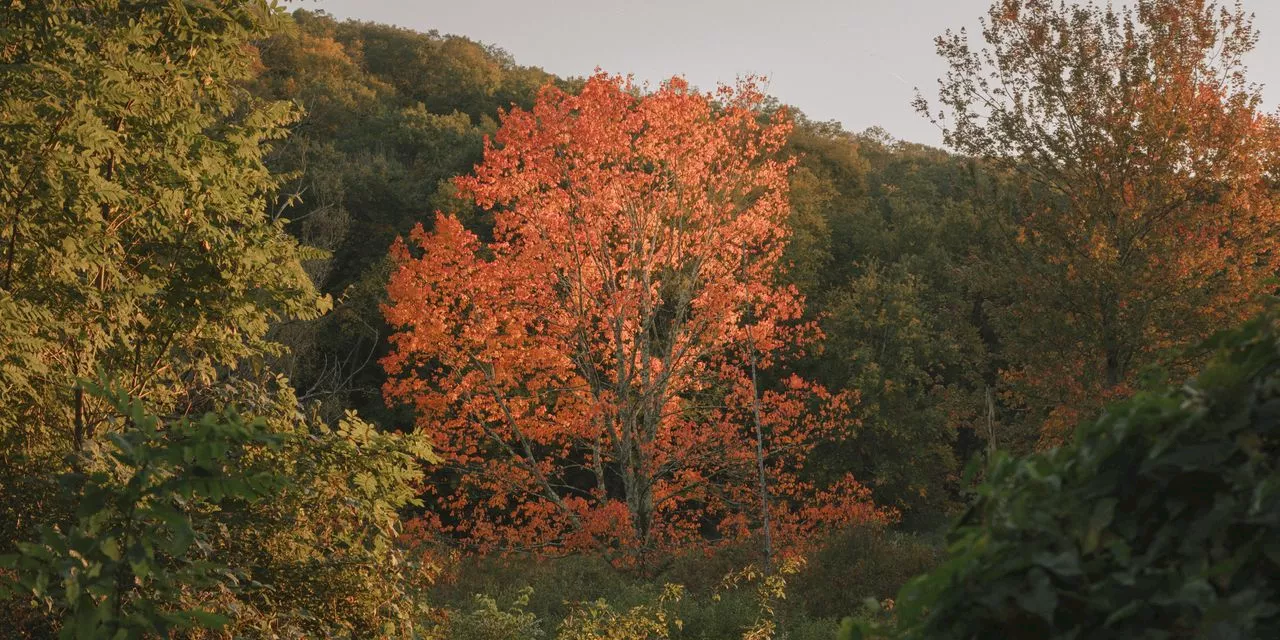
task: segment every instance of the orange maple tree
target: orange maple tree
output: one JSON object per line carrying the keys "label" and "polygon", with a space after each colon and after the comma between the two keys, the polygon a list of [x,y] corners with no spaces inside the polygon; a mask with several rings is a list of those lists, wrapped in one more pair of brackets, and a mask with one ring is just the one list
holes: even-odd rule
{"label": "orange maple tree", "polygon": [[857,398],[832,393],[792,375],[773,372],[767,389],[756,381],[820,336],[815,325],[801,321],[803,297],[780,281],[788,232],[787,176],[792,164],[779,153],[791,126],[785,112],[766,113],[754,79],[712,94],[697,92],[677,77],[646,95],[625,78],[596,74],[576,96],[547,86],[532,109],[507,112],[475,173],[454,181],[459,193],[494,215],[494,241],[483,244],[453,216],[438,214],[433,231],[418,227],[392,250],[395,265],[384,314],[393,328],[384,396],[415,407],[417,426],[433,435],[449,469],[427,490],[436,505],[428,527],[479,550],[518,549],[551,553],[613,548],[635,554],[701,541],[740,539],[763,529],[777,541],[797,540],[825,525],[887,518],[852,477],[816,479],[804,469],[808,452],[851,429],[849,406]]}

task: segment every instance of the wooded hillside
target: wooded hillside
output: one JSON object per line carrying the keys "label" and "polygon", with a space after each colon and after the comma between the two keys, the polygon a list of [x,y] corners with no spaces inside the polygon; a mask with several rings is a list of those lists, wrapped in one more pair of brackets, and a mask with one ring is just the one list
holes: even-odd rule
{"label": "wooded hillside", "polygon": [[936,40],[948,74],[913,106],[943,129],[947,151],[810,119],[753,77],[697,88],[678,76],[649,87],[612,71],[561,79],[466,37],[346,20],[261,0],[52,0],[0,8],[0,630],[15,638],[646,638],[1021,637],[1264,637],[1280,627],[1280,555],[1268,538],[1280,525],[1275,405],[1277,235],[1280,231],[1280,124],[1241,62],[1260,37],[1242,6],[1205,0],[1143,0],[1115,8],[1031,0],[996,0],[978,33],[948,32]]}

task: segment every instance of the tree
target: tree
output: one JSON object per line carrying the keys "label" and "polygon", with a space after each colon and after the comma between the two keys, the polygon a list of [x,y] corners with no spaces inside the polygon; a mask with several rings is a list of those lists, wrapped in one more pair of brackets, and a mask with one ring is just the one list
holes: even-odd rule
{"label": "tree", "polygon": [[814,122],[793,111],[793,127],[789,134],[786,151],[796,157],[796,166],[790,175],[789,196],[792,212],[788,219],[791,235],[784,258],[789,262],[788,279],[804,293],[811,307],[822,304],[825,293],[842,283],[847,274],[845,268],[853,262],[853,257],[842,253],[853,245],[851,236],[865,231],[862,225],[847,223],[866,207],[867,162],[855,137],[833,122]]}
{"label": "tree", "polygon": [[[994,265],[1005,304],[995,314],[1008,365],[1002,376],[1008,402],[1042,427],[1042,442],[1059,442],[1067,429],[1106,400],[1133,392],[1142,369],[1163,360],[1184,374],[1193,363],[1188,358],[1169,358],[1170,349],[1195,342],[1251,313],[1280,259],[1274,248],[1277,210],[1274,169],[1280,142],[1276,121],[1259,112],[1260,88],[1247,83],[1242,58],[1253,48],[1257,35],[1243,9],[1205,0],[1143,0],[1121,9],[1035,0],[1001,0],[992,5],[982,31],[987,48],[971,49],[966,33],[948,33],[936,42],[951,71],[940,83],[942,110],[936,114],[948,145],[1018,176],[1016,207],[993,216],[1010,237],[1009,249]],[[916,106],[929,113],[922,98]]]}
{"label": "tree", "polygon": [[[422,441],[381,433],[350,415],[332,427],[304,417],[286,380],[260,385],[264,360],[282,352],[267,328],[285,319],[314,317],[325,306],[299,263],[308,256],[267,207],[277,182],[262,160],[296,114],[289,104],[254,99],[245,86],[257,69],[254,46],[276,26],[277,11],[264,0],[213,0],[202,2],[69,0],[13,4],[0,13],[0,152],[6,159],[0,183],[0,553],[27,551],[3,577],[24,585],[21,592],[0,602],[0,628],[36,637],[60,625],[71,638],[154,631],[215,620],[180,613],[207,610],[227,617],[234,636],[319,636],[406,627],[419,602],[404,595],[415,585],[403,576],[413,566],[395,546],[399,509],[411,502],[421,474]],[[283,476],[265,501],[259,491],[209,492],[219,482],[263,475]],[[234,409],[253,402],[278,449],[261,446],[259,424],[236,420]],[[119,393],[97,394],[82,381],[100,372]],[[233,588],[224,578],[228,567],[244,580]]]}
{"label": "tree", "polygon": [[799,250],[795,242],[788,246],[802,272],[820,275],[806,298],[825,335],[821,352],[805,359],[805,371],[831,389],[857,389],[858,429],[841,446],[824,448],[815,462],[820,468],[852,473],[871,488],[877,502],[902,508],[906,518],[950,509],[959,486],[956,461],[971,456],[979,426],[984,440],[992,430],[984,417],[984,386],[991,364],[983,329],[981,259],[994,236],[976,214],[977,197],[989,178],[970,160],[936,149],[894,140],[882,131],[871,130],[855,136],[830,125],[800,121],[788,144],[803,154],[792,184],[792,201],[802,225],[816,203],[821,223],[808,226],[829,232],[827,244]]}
{"label": "tree", "polygon": [[945,511],[959,473],[953,447],[957,423],[947,411],[959,377],[947,370],[965,363],[955,327],[944,326],[925,304],[925,283],[897,265],[891,269],[872,262],[863,275],[852,278],[847,285],[832,292],[822,324],[829,338],[824,346],[831,372],[848,388],[857,388],[862,393],[858,411],[863,423],[847,444],[826,453],[822,463],[855,470],[871,487],[878,501],[912,510]]}
{"label": "tree", "polygon": [[242,86],[253,70],[254,56],[248,42],[268,32],[275,10],[264,1],[169,2],[165,1],[61,0],[16,4],[0,14],[0,120],[0,152],[7,160],[0,174],[0,396],[0,473],[5,513],[0,547],[7,549],[31,527],[59,514],[54,483],[66,453],[82,453],[103,443],[114,409],[85,394],[77,382],[101,369],[131,393],[164,411],[201,412],[211,386],[245,361],[277,350],[265,334],[271,321],[316,315],[323,306],[299,264],[299,247],[267,213],[265,195],[276,183],[261,161],[266,148],[295,116],[288,104],[253,100]]}
{"label": "tree", "polygon": [[795,540],[816,527],[885,517],[850,476],[819,486],[805,474],[806,454],[841,431],[853,394],[832,394],[795,376],[780,375],[778,388],[759,388],[757,372],[770,369],[820,336],[814,324],[799,322],[804,298],[780,282],[786,237],[788,161],[777,156],[789,129],[785,113],[759,114],[762,96],[751,80],[712,95],[695,92],[677,77],[647,96],[621,78],[597,74],[574,96],[548,86],[530,111],[509,111],[474,175],[456,180],[458,191],[495,216],[494,242],[482,244],[452,216],[440,215],[432,233],[420,227],[393,248],[395,266],[384,314],[394,328],[385,397],[415,407],[418,428],[430,433],[453,473],[430,486],[441,513],[433,527],[479,549],[530,549],[551,552],[614,547],[640,554],[700,538],[737,539],[769,526],[780,540]]}

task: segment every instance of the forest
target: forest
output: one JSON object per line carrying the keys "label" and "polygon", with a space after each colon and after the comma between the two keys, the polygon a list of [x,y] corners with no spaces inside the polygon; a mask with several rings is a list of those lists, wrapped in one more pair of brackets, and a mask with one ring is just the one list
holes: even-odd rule
{"label": "forest", "polygon": [[948,30],[935,43],[948,72],[904,107],[942,130],[945,150],[808,118],[755,76],[697,88],[680,76],[649,86],[616,69],[563,78],[468,37],[334,18],[310,6],[263,0],[7,0],[0,9],[0,638],[366,638],[486,640],[1280,638],[1280,116],[1243,63],[1262,37],[1243,4],[1213,0],[1141,0],[1110,6],[1074,0],[994,0],[978,31]]}

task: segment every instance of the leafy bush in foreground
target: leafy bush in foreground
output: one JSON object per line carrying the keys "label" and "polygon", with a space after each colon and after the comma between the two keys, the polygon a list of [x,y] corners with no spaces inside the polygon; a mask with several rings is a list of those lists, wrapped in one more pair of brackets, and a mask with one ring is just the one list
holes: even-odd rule
{"label": "leafy bush in foreground", "polygon": [[234,571],[215,559],[214,541],[193,522],[198,514],[238,500],[256,501],[277,491],[280,479],[267,472],[245,472],[238,463],[256,447],[279,447],[280,437],[269,433],[263,420],[247,421],[234,414],[220,416],[211,413],[197,420],[183,419],[164,425],[138,401],[121,392],[90,388],[95,395],[110,398],[131,427],[111,436],[112,448],[91,473],[67,473],[62,479],[68,490],[80,497],[73,524],[41,528],[38,542],[19,543],[20,554],[3,558],[3,564],[16,570],[16,585],[0,585],[7,591],[25,591],[64,620],[60,638],[137,637],[152,634],[168,637],[177,629],[222,627],[228,619],[183,600],[190,590],[225,590],[237,582]]}
{"label": "leafy bush in foreground", "polygon": [[[1180,388],[1146,393],[1110,407],[1097,421],[1082,426],[1069,446],[1021,459],[1000,458],[994,461],[976,502],[951,534],[947,559],[938,569],[907,584],[896,602],[902,638],[1280,638],[1280,349],[1279,316],[1273,312],[1211,342],[1218,354],[1198,378]],[[847,621],[841,637],[854,639],[874,630]]]}
{"label": "leafy bush in foreground", "polygon": [[232,390],[241,403],[194,417],[158,416],[140,400],[109,383],[85,384],[86,392],[115,408],[109,444],[73,460],[74,471],[61,475],[65,494],[76,507],[68,520],[39,528],[34,541],[18,543],[17,553],[0,556],[0,627],[24,637],[96,638],[172,637],[183,629],[199,638],[210,632],[234,638],[411,637],[426,609],[420,589],[431,573],[411,550],[398,547],[399,510],[414,502],[413,488],[421,479],[421,462],[434,460],[426,441],[415,436],[378,432],[351,413],[333,427],[302,416],[285,380],[274,386],[239,385]]}

